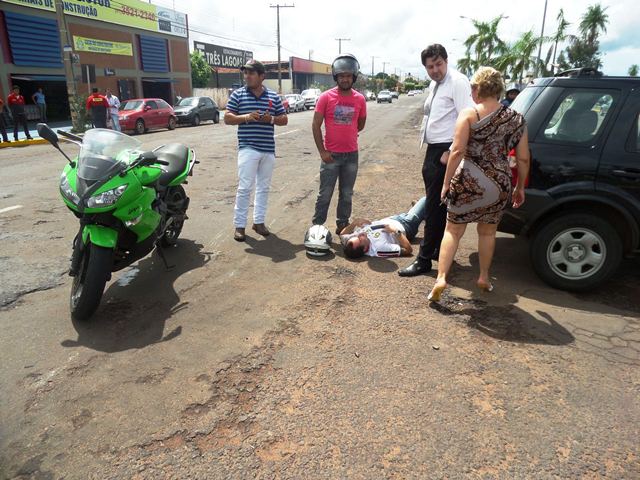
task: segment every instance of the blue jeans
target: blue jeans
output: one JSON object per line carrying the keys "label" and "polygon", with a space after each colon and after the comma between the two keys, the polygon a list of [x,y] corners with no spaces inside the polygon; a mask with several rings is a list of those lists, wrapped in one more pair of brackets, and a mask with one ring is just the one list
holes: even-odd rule
{"label": "blue jeans", "polygon": [[389,217],[397,221],[403,225],[407,239],[412,240],[418,232],[420,225],[424,218],[426,207],[426,197],[422,197],[409,211],[410,212],[403,213]]}
{"label": "blue jeans", "polygon": [[337,226],[344,226],[348,225],[352,210],[352,197],[358,169],[358,151],[345,153],[332,153],[334,163],[329,163],[321,162],[320,175],[320,187],[318,196],[316,201],[315,212],[312,221],[313,225],[321,225],[326,222],[328,211],[337,180],[338,181],[339,191],[336,219]]}

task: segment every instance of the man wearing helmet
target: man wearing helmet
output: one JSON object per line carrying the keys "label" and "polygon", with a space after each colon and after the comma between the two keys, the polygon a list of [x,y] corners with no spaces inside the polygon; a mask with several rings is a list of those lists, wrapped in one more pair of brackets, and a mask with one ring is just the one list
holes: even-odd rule
{"label": "man wearing helmet", "polygon": [[408,212],[395,215],[373,222],[365,219],[356,219],[339,233],[344,253],[347,258],[355,259],[363,256],[380,257],[410,256],[413,250],[410,241],[415,237],[424,218],[426,203],[426,197],[422,197]]}
{"label": "man wearing helmet", "polygon": [[[337,209],[337,234],[348,225],[352,209],[352,197],[358,169],[358,132],[364,128],[366,121],[366,101],[363,95],[352,89],[359,72],[359,63],[353,55],[345,54],[336,58],[332,65],[332,75],[338,86],[325,92],[319,97],[315,110],[312,127],[315,142],[321,158],[320,175],[320,186],[312,221],[313,225],[323,225],[326,221],[329,207],[336,183],[338,182],[339,193]],[[326,134],[324,140],[321,128],[324,121]]]}

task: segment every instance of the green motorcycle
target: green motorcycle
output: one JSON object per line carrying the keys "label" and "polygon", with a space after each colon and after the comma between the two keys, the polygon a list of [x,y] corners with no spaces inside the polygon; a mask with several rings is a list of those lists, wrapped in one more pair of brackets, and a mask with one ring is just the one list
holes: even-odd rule
{"label": "green motorcycle", "polygon": [[174,143],[161,146],[151,151],[140,151],[141,142],[122,133],[105,129],[91,129],[81,137],[59,130],[58,134],[80,147],[80,154],[73,160],[61,150],[57,134],[45,124],[40,123],[37,127],[38,133],[64,155],[69,163],[64,169],[60,179],[60,192],[64,202],[80,221],[79,231],[74,240],[69,274],[73,279],[70,301],[72,319],[82,321],[89,319],[99,305],[106,283],[111,277],[111,273],[123,269],[147,255],[155,248],[168,269],[162,249],[176,244],[186,219],[189,200],[183,187],[197,162],[194,151],[181,144]]}

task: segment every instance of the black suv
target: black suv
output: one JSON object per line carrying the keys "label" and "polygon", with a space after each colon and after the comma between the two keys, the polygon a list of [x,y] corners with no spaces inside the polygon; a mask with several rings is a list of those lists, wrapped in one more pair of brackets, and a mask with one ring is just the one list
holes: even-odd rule
{"label": "black suv", "polygon": [[545,282],[557,288],[574,291],[582,291],[594,288],[615,272],[624,257],[640,252],[640,78],[604,76],[593,69],[579,69],[563,73],[556,77],[536,79],[516,98],[511,107],[523,114],[527,120],[532,162],[525,203],[520,209],[508,209],[498,229],[503,232],[531,236],[530,255],[534,269]]}

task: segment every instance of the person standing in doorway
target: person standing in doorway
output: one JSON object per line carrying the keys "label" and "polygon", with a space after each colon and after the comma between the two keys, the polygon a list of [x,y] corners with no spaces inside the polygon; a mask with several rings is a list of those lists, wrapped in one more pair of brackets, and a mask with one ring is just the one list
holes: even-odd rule
{"label": "person standing in doorway", "polygon": [[251,193],[255,187],[253,230],[266,238],[270,233],[265,224],[265,220],[271,179],[275,163],[275,150],[274,125],[285,126],[289,121],[280,98],[277,93],[263,86],[266,71],[262,62],[251,59],[241,69],[246,84],[232,93],[227,104],[224,119],[226,125],[238,125],[238,186],[234,211],[234,240],[241,242],[246,240],[245,232]]}
{"label": "person standing in doorway", "polygon": [[[332,63],[332,75],[338,86],[325,92],[319,97],[315,109],[312,126],[313,136],[321,158],[320,173],[320,186],[312,222],[315,226],[325,224],[336,182],[338,182],[339,193],[337,209],[336,230],[337,235],[349,224],[352,208],[352,197],[358,169],[358,133],[364,129],[366,121],[366,100],[363,95],[352,89],[359,73],[359,63],[353,55],[345,54],[337,57]],[[326,134],[323,140],[321,127],[324,121]]]}
{"label": "person standing in doorway", "polygon": [[2,136],[2,142],[9,142],[6,130],[6,126],[4,118],[4,102],[1,97],[0,100],[0,133]]}
{"label": "person standing in doorway", "polygon": [[118,114],[120,105],[120,100],[114,95],[112,93],[110,89],[106,89],[106,97],[109,104],[109,112],[113,127],[113,130],[121,132],[121,127],[120,127]]}
{"label": "person standing in doorway", "polygon": [[447,163],[458,116],[463,110],[474,106],[471,94],[471,87],[468,78],[448,66],[448,56],[445,48],[439,44],[432,44],[421,52],[421,61],[432,81],[429,95],[425,102],[423,123],[421,131],[420,145],[427,143],[427,149],[422,168],[422,174],[427,198],[426,202],[424,234],[419,253],[415,261],[407,267],[398,271],[399,276],[411,277],[427,273],[432,270],[432,260],[438,259],[440,245],[443,237],[446,223],[447,208],[440,198]]}
{"label": "person standing in doorway", "polygon": [[37,91],[32,95],[32,100],[38,107],[40,114],[40,121],[47,123],[46,104],[46,98],[42,87],[39,87]]}
{"label": "person standing in doorway", "polygon": [[29,132],[25,110],[25,99],[20,93],[20,87],[16,84],[13,88],[13,92],[7,97],[7,102],[13,118],[14,128],[14,141],[18,141],[18,131],[20,124],[22,124],[26,138],[30,141],[32,138]]}
{"label": "person standing in doorway", "polygon": [[88,98],[86,104],[87,113],[91,115],[93,124],[95,128],[107,128],[107,120],[109,117],[109,103],[106,97],[102,95],[98,92],[98,88],[92,88],[92,93]]}

